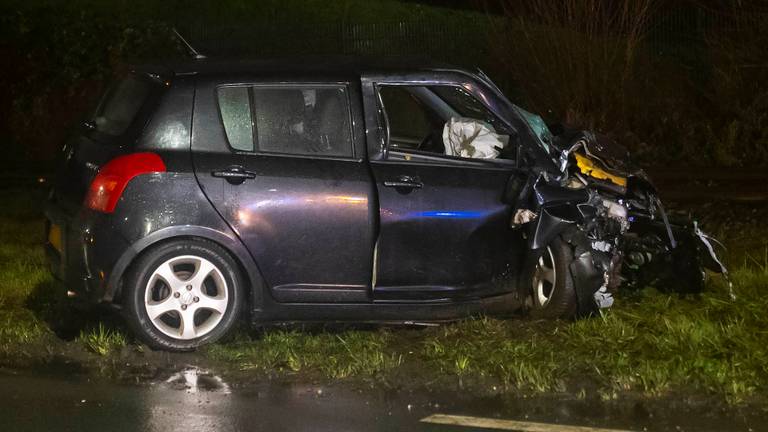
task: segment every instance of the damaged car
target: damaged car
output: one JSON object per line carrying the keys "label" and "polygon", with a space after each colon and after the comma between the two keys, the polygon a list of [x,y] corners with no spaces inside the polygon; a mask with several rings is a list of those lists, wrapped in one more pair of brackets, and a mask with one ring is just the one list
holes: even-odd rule
{"label": "damaged car", "polygon": [[708,237],[691,221],[669,218],[651,182],[618,144],[586,131],[551,131],[541,118],[511,103],[486,75],[448,66],[378,64],[347,59],[300,61],[232,61],[201,59],[184,64],[139,66],[112,86],[95,110],[63,147],[57,178],[46,205],[46,247],[52,271],[72,298],[110,305],[121,312],[139,339],[157,349],[188,350],[221,338],[242,318],[253,324],[342,321],[416,324],[457,319],[478,313],[505,314],[524,309],[541,318],[574,318],[611,306],[619,286],[652,284],[682,291],[701,291],[705,269],[725,273]]}
{"label": "damaged car", "polygon": [[[713,245],[716,241],[701,231],[696,222],[686,218],[670,220],[654,187],[645,173],[631,164],[628,152],[615,142],[587,131],[573,131],[554,136],[538,117],[521,110],[533,126],[540,143],[549,155],[558,162],[558,169],[554,174],[548,171],[531,172],[516,202],[514,225],[528,224],[525,233],[531,253],[527,266],[533,268],[531,305],[548,316],[568,316],[588,314],[613,305],[613,292],[622,285],[641,287],[653,285],[661,289],[685,293],[693,293],[702,291],[707,269],[727,276],[727,270],[716,254]],[[566,275],[558,281],[555,274]]]}

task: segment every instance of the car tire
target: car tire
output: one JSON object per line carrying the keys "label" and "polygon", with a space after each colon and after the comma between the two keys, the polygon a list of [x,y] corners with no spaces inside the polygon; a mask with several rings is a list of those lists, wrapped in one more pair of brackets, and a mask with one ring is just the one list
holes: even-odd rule
{"label": "car tire", "polygon": [[573,253],[570,245],[559,237],[555,237],[543,250],[529,269],[531,315],[536,318],[549,319],[572,319],[577,314],[577,299],[572,276],[569,268],[573,258]]}
{"label": "car tire", "polygon": [[138,338],[152,348],[171,351],[188,351],[220,339],[236,324],[244,304],[243,284],[238,267],[229,253],[217,244],[203,239],[180,239],[164,243],[143,254],[131,267],[125,279],[124,296],[126,319]]}

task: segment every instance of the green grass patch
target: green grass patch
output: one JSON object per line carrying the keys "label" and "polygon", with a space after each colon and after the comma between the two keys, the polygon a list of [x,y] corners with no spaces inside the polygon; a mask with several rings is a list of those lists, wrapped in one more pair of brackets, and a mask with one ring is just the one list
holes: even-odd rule
{"label": "green grass patch", "polygon": [[121,349],[126,346],[126,337],[120,331],[111,329],[106,327],[101,323],[96,327],[89,330],[82,330],[76,341],[80,343],[88,350],[101,356],[106,356]]}
{"label": "green grass patch", "polygon": [[765,294],[768,289],[768,276],[764,269],[744,268],[734,273],[737,300],[730,301],[726,287],[714,283],[705,294],[694,298],[682,298],[648,290],[641,292],[634,299],[623,298],[615,308],[596,318],[567,323],[541,323],[521,328],[513,322],[488,319],[469,320],[443,329],[439,334],[424,337],[424,358],[444,373],[469,373],[495,377],[503,383],[523,390],[542,391],[561,391],[569,384],[590,380],[609,392],[632,390],[654,395],[679,390],[703,391],[723,396],[732,401],[744,400],[768,385],[768,318]]}
{"label": "green grass patch", "polygon": [[50,282],[51,277],[45,265],[45,257],[42,249],[43,225],[39,209],[43,194],[38,192],[2,190],[0,194],[0,202],[4,202],[0,209],[0,355],[11,356],[21,353],[43,340],[43,336],[49,333],[47,326],[34,312],[27,307],[27,302],[39,286]]}
{"label": "green grass patch", "polygon": [[402,363],[402,356],[390,349],[396,336],[387,330],[371,331],[348,331],[337,333],[322,332],[314,334],[292,330],[267,331],[262,337],[254,338],[241,334],[237,341],[227,344],[218,344],[207,348],[207,354],[216,359],[234,363],[241,369],[247,370],[305,372],[318,371],[329,378],[343,378],[362,375],[373,376],[397,367]]}
{"label": "green grass patch", "polygon": [[47,331],[45,325],[38,320],[30,311],[23,309],[8,310],[6,309],[0,309],[0,352],[9,352],[15,350],[18,346],[33,343],[40,339]]}

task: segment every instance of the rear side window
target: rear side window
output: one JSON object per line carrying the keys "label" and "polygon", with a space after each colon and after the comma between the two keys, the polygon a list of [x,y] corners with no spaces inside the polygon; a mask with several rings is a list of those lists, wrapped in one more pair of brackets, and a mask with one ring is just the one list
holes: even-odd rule
{"label": "rear side window", "polygon": [[345,87],[339,86],[320,86],[302,85],[289,87],[261,86],[221,87],[218,92],[219,105],[223,124],[231,147],[236,150],[254,151],[262,153],[348,157],[353,157],[353,146],[348,98]]}
{"label": "rear side window", "polygon": [[93,120],[97,131],[110,135],[116,136],[124,133],[135,119],[140,110],[151,94],[153,83],[147,79],[136,76],[130,76],[114,84],[108,91],[97,109]]}

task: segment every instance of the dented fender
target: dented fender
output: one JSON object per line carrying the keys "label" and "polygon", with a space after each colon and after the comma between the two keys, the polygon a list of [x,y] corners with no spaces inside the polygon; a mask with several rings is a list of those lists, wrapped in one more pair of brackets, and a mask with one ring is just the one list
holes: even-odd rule
{"label": "dented fender", "polygon": [[598,311],[598,305],[595,300],[594,295],[602,286],[604,282],[604,273],[600,271],[594,263],[592,254],[588,251],[584,251],[573,259],[569,267],[574,284],[574,288],[576,292],[578,312],[579,315],[587,315]]}
{"label": "dented fender", "polygon": [[574,212],[578,213],[573,206],[563,205],[542,208],[535,224],[531,224],[529,229],[532,231],[528,237],[529,245],[529,249],[539,249],[543,248],[553,240],[558,235],[570,227],[574,226],[577,220],[577,216]]}
{"label": "dented fender", "polygon": [[539,249],[544,247],[562,232],[580,222],[583,217],[577,205],[587,202],[589,198],[588,192],[584,190],[574,190],[546,182],[541,175],[534,184],[533,189],[538,209],[538,216],[534,224],[529,225],[528,241],[530,249]]}

